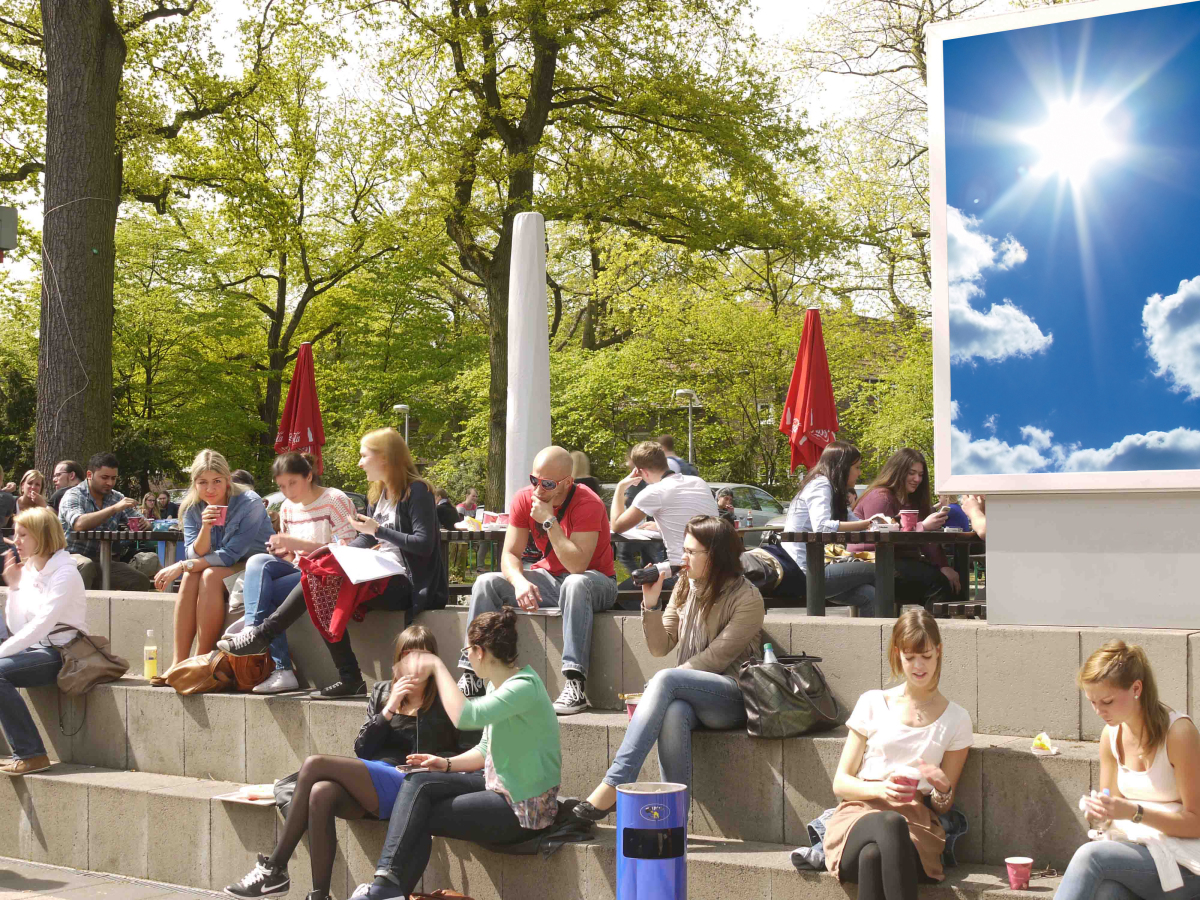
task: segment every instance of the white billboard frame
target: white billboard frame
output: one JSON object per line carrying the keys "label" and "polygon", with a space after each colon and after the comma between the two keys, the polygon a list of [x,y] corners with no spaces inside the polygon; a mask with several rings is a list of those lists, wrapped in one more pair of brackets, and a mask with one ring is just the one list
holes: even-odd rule
{"label": "white billboard frame", "polygon": [[1190,3],[1200,0],[1092,0],[1080,3],[1044,7],[970,19],[941,22],[925,27],[930,174],[933,339],[934,361],[934,447],[936,490],[940,493],[1026,494],[1033,493],[1200,491],[1200,469],[1052,473],[984,474],[954,474],[951,461],[951,420],[947,213],[943,41]]}

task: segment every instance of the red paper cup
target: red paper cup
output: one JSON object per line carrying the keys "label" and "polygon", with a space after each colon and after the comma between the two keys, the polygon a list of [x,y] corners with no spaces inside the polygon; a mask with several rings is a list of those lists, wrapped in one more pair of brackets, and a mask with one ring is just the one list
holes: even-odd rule
{"label": "red paper cup", "polygon": [[1014,890],[1023,890],[1028,888],[1030,879],[1033,859],[1028,857],[1009,857],[1005,860],[1010,888]]}
{"label": "red paper cup", "polygon": [[502,513],[497,515],[497,525],[504,526],[508,526],[510,521],[510,517],[508,513]]}
{"label": "red paper cup", "polygon": [[214,506],[218,511],[217,517],[213,524],[216,526],[225,526],[227,517],[228,506],[223,505],[221,506]]}
{"label": "red paper cup", "polygon": [[901,531],[908,532],[916,530],[919,519],[919,510],[901,510],[899,514]]}

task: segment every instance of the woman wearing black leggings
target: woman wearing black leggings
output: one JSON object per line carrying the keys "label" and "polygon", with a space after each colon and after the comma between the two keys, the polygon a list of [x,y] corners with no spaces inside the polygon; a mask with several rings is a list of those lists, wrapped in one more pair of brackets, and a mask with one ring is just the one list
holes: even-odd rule
{"label": "woman wearing black leggings", "polygon": [[[307,757],[301,768],[278,842],[270,855],[259,855],[257,865],[244,879],[224,889],[226,894],[245,899],[289,892],[288,862],[306,831],[310,839],[310,858],[313,888],[307,900],[331,900],[329,892],[336,849],[335,818],[358,820],[370,816],[388,820],[405,777],[395,767],[413,753],[452,752],[458,748],[457,733],[439,699],[433,681],[401,677],[393,681],[376,682],[367,706],[367,717],[354,744],[356,758],[319,755]],[[412,625],[397,637],[394,664],[395,668],[408,653],[437,653],[437,642],[426,626]]]}
{"label": "woman wearing black leggings", "polygon": [[892,689],[868,691],[860,697],[847,724],[849,732],[832,787],[841,802],[827,823],[824,843],[827,869],[843,882],[858,883],[860,900],[916,900],[918,884],[943,880],[941,858],[946,838],[938,816],[951,808],[955,788],[973,741],[970,714],[938,691],[942,658],[940,633],[933,617],[925,610],[910,610],[896,620],[887,652],[891,671],[903,683]]}

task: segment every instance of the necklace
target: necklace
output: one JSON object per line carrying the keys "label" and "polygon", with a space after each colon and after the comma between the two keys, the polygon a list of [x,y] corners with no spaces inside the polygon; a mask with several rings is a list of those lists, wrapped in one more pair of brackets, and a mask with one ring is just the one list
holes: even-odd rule
{"label": "necklace", "polygon": [[902,694],[908,701],[909,709],[915,716],[919,723],[925,723],[928,709],[937,703],[938,698],[936,696],[928,699],[922,703],[917,703],[910,695]]}

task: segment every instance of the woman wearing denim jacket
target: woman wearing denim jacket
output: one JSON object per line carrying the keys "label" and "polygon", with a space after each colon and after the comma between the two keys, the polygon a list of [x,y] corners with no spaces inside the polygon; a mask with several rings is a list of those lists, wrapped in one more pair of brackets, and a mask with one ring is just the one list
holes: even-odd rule
{"label": "woman wearing denim jacket", "polygon": [[225,458],[216,451],[205,449],[196,456],[191,467],[191,485],[180,506],[185,542],[184,559],[159,571],[154,580],[160,591],[182,576],[174,614],[174,663],[190,657],[193,638],[197,641],[196,654],[200,656],[213,650],[222,631],[226,609],[225,578],[245,568],[246,562],[252,555],[265,552],[267,542],[274,530],[261,499],[255,492],[232,482],[230,468]]}

